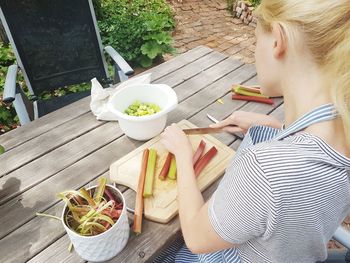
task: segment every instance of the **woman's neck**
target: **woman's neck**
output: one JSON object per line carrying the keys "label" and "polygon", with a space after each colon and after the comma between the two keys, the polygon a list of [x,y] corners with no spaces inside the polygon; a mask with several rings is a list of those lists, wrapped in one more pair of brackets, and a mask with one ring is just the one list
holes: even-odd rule
{"label": "woman's neck", "polygon": [[[331,97],[328,90],[321,77],[320,71],[319,73],[317,69],[310,67],[308,68],[304,67],[298,70],[294,71],[290,71],[283,76],[285,76],[281,81],[282,90],[284,98],[285,112],[285,124],[287,127],[292,123],[305,114],[315,108],[324,104],[331,103]],[[295,72],[292,74],[289,72]]]}
{"label": "woman's neck", "polygon": [[[321,77],[323,75],[311,68],[304,68],[303,70],[295,71],[289,71],[296,73],[285,75],[286,77],[282,79],[281,84],[284,98],[285,120],[285,126],[287,127],[299,118],[317,107],[325,104],[332,103],[331,96],[328,88]],[[339,152],[350,158],[350,145],[346,141],[345,131],[341,119],[338,118],[333,120],[314,124],[306,128],[305,131],[321,138]]]}

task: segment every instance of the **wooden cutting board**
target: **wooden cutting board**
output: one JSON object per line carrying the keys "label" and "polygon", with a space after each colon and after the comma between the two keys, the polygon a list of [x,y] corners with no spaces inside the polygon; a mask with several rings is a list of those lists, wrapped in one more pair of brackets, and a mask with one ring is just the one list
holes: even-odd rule
{"label": "wooden cutting board", "polygon": [[[157,155],[156,170],[154,184],[153,197],[144,199],[144,215],[147,219],[162,223],[167,223],[178,213],[177,200],[176,202],[177,190],[176,181],[168,179],[164,181],[158,180],[158,176],[168,153],[160,141],[160,136],[157,136],[112,164],[110,167],[110,179],[118,184],[124,185],[136,191],[140,172],[143,150],[147,148],[153,148],[157,150]],[[197,180],[200,190],[203,191],[221,176],[235,153],[233,149],[230,148],[212,136],[208,135],[191,135],[189,136],[194,152],[202,139],[206,142],[205,153],[213,146],[217,147],[218,152],[201,173]],[[182,128],[196,128],[196,126],[186,120],[182,120],[177,124]]]}

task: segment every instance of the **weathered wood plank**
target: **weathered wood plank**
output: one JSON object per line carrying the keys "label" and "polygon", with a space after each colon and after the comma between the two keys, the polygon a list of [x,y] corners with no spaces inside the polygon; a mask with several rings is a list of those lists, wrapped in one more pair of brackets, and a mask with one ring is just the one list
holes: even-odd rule
{"label": "weathered wood plank", "polygon": [[142,73],[142,74],[151,73],[152,73],[152,81],[154,81],[187,65],[212,52],[213,52],[213,50],[205,46],[199,46],[195,48],[190,50],[185,53],[170,60],[161,64]]}
{"label": "weathered wood plank", "polygon": [[[185,118],[190,118],[192,116],[229,92],[227,87],[229,87],[232,82],[243,82],[248,79],[252,77],[255,73],[255,68],[250,65],[245,65],[237,69],[215,82],[206,87],[195,94],[195,96],[192,96],[183,101],[172,114],[168,117],[168,123],[175,123]],[[188,89],[192,88],[189,85]]]}
{"label": "weathered wood plank", "polygon": [[170,86],[174,87],[198,74],[204,70],[205,69],[209,68],[214,65],[227,58],[227,56],[221,53],[217,52],[213,51],[215,52],[210,53],[205,56],[200,58],[192,63],[189,64],[183,67],[178,70],[171,73],[153,82],[156,83],[160,83],[167,84]]}
{"label": "weathered wood plank", "polygon": [[201,72],[187,81],[175,87],[174,89],[177,93],[178,99],[180,102],[184,100],[193,94],[199,91],[205,87],[208,86],[221,78],[231,72],[235,70],[243,65],[243,63],[237,60],[233,60],[228,58],[215,65]]}
{"label": "weathered wood plank", "polygon": [[53,112],[40,118],[34,122],[32,122],[22,127],[19,127],[0,136],[0,144],[4,146],[7,151],[11,149],[48,131],[56,127],[74,119],[86,113],[90,101],[89,97],[80,100],[63,108],[58,111]]}
{"label": "weathered wood plank", "polygon": [[23,144],[22,145],[0,155],[0,160],[1,166],[0,177],[1,177],[39,157],[73,140],[77,137],[95,128],[104,124],[106,122],[97,121],[95,117],[90,113],[86,113],[77,118],[67,122],[59,127],[58,129],[54,129],[48,133],[46,133]]}
{"label": "weathered wood plank", "polygon": [[[4,146],[7,151],[50,130],[68,121],[72,120],[89,111],[90,97],[87,97],[50,114],[44,116],[35,121],[28,124],[23,127],[20,127],[5,134],[0,136],[0,144]],[[154,81],[198,59],[213,51],[213,50],[205,46],[201,46],[187,52],[181,56],[176,57],[164,63],[145,72],[152,72],[152,80]]]}
{"label": "weathered wood plank", "polygon": [[63,170],[89,154],[114,140],[123,134],[119,128],[119,126],[114,123],[108,123],[101,126],[54,150],[24,166],[16,170],[7,176],[0,179],[0,185],[3,189],[0,193],[0,203],[2,204],[37,184],[49,178],[54,174]]}

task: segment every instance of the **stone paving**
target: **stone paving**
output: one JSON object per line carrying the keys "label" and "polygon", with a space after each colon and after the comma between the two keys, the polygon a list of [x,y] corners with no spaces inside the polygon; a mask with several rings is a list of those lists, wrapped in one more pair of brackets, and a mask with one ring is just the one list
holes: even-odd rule
{"label": "stone paving", "polygon": [[[176,28],[173,34],[174,42],[174,46],[180,54],[200,45],[205,45],[215,50],[225,54],[235,59],[239,59],[245,63],[255,63],[254,53],[256,40],[253,27],[245,25],[240,19],[233,17],[231,13],[227,10],[227,0],[167,0],[173,6],[176,16]],[[167,56],[166,59],[167,61],[172,56]]]}

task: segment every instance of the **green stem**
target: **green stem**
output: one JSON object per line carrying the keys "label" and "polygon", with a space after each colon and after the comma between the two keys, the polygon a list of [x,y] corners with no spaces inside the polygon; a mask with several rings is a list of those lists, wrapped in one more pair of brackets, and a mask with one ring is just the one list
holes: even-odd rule
{"label": "green stem", "polygon": [[37,216],[41,216],[50,218],[60,220],[61,222],[61,218],[59,218],[59,217],[48,214],[40,213],[36,213]]}

